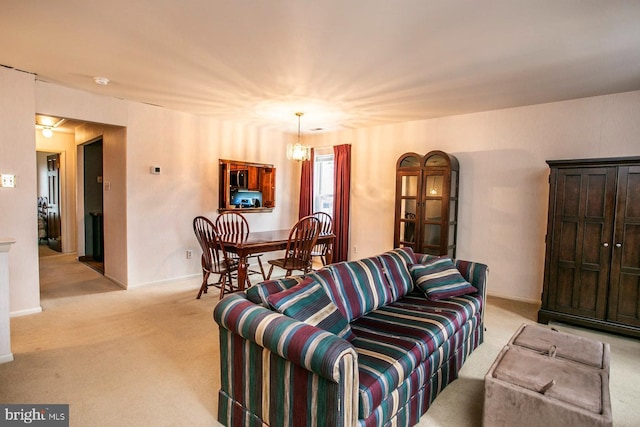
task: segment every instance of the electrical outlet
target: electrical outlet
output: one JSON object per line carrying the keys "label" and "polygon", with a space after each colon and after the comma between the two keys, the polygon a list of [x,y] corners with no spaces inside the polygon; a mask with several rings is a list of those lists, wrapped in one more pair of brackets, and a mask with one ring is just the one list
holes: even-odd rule
{"label": "electrical outlet", "polygon": [[186,253],[186,258],[188,259],[192,259],[193,255],[193,251],[191,250],[187,250]]}
{"label": "electrical outlet", "polygon": [[358,247],[359,246],[355,245],[353,247],[353,252],[356,253],[358,252]]}

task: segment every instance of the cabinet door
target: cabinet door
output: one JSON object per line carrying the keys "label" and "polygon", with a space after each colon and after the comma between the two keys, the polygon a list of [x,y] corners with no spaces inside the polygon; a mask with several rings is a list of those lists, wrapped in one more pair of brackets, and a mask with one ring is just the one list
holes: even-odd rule
{"label": "cabinet door", "polygon": [[634,326],[640,326],[640,166],[620,166],[618,176],[618,201],[616,207],[615,234],[613,239],[608,320],[614,321]]}
{"label": "cabinet door", "polygon": [[595,167],[593,168],[578,168],[556,169],[552,177],[556,185],[553,212],[553,229],[551,239],[549,294],[548,304],[550,309],[560,312],[600,319],[604,319],[606,314],[610,259],[612,246],[614,209],[616,185],[616,167]]}
{"label": "cabinet door", "polygon": [[263,207],[268,208],[275,208],[275,180],[276,168],[268,168],[264,167],[259,169],[260,177],[261,189],[262,193]]}
{"label": "cabinet door", "polygon": [[249,166],[248,169],[248,182],[247,184],[248,190],[259,191],[261,190],[260,186],[259,173],[259,168],[255,166]]}
{"label": "cabinet door", "polygon": [[419,191],[419,171],[405,172],[404,171],[397,174],[396,193],[398,195],[396,201],[396,214],[395,247],[403,247],[408,246],[417,251],[419,248],[416,237],[418,232],[419,223],[417,219],[420,214],[420,204],[418,199]]}
{"label": "cabinet door", "polygon": [[448,249],[449,215],[449,178],[448,171],[435,169],[425,171],[422,199],[424,204],[421,228],[422,236],[421,243],[423,252],[428,254],[435,255],[447,254]]}

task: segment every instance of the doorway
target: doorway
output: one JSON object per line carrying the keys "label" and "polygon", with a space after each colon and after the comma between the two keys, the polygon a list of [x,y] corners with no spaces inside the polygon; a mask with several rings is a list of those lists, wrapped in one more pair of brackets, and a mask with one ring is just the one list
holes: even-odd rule
{"label": "doorway", "polygon": [[104,274],[104,241],[103,208],[104,203],[103,194],[103,138],[99,138],[82,146],[83,154],[84,209],[84,255],[78,259],[100,273]]}
{"label": "doorway", "polygon": [[[38,234],[39,246],[43,248],[45,247],[58,253],[62,252],[61,213],[62,213],[60,183],[61,174],[60,169],[61,158],[60,153],[50,152],[37,152],[37,163],[38,177],[37,184]],[[48,249],[43,251],[50,252]]]}
{"label": "doorway", "polygon": [[[75,253],[78,260],[92,268],[119,284],[122,288],[127,288],[126,179],[126,127],[84,121],[76,119],[47,116],[55,124],[52,129],[53,135],[47,136],[40,130],[45,130],[44,125],[38,121],[43,118],[37,115],[36,126],[36,152],[60,153],[59,205],[60,209],[62,254]],[[54,255],[60,255],[43,242],[39,247]],[[46,179],[41,188],[49,188]],[[87,152],[87,161],[85,166],[85,148]],[[109,177],[101,183],[104,177]],[[88,199],[85,205],[85,195]]]}

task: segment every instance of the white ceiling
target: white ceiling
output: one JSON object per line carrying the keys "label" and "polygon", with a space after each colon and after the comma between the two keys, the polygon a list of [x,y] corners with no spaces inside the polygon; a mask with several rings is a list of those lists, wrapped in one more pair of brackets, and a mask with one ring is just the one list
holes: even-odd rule
{"label": "white ceiling", "polygon": [[[263,0],[136,0],[82,1],[0,0],[0,64],[36,74],[38,79],[60,85],[216,118],[240,120],[293,132],[297,131],[296,111],[303,111],[302,132],[315,128],[329,130],[354,128],[563,100],[640,89],[640,1],[602,0]],[[109,86],[97,86],[92,79],[99,75],[110,79]]]}

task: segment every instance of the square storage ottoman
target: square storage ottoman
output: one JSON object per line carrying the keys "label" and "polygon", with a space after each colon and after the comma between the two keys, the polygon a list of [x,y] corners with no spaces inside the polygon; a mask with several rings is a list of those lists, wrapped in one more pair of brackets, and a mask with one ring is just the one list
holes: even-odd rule
{"label": "square storage ottoman", "polygon": [[544,327],[537,325],[523,324],[514,334],[507,345],[522,347],[536,352],[540,354],[551,355],[557,358],[604,370],[608,373],[610,372],[610,348],[609,344],[571,334],[566,333],[550,328]]}
{"label": "square storage ottoman", "polygon": [[[483,422],[485,427],[504,426],[537,426],[554,427],[613,426],[609,390],[609,354],[608,345],[588,340],[581,343],[585,346],[572,347],[572,342],[578,337],[549,330],[539,331],[542,327],[524,325],[516,333],[508,345],[504,347],[485,376],[485,392]],[[596,352],[592,354],[583,347],[589,347]],[[580,356],[573,355],[573,350],[579,350]],[[556,341],[548,341],[548,333]],[[528,346],[518,346],[517,341]]]}

